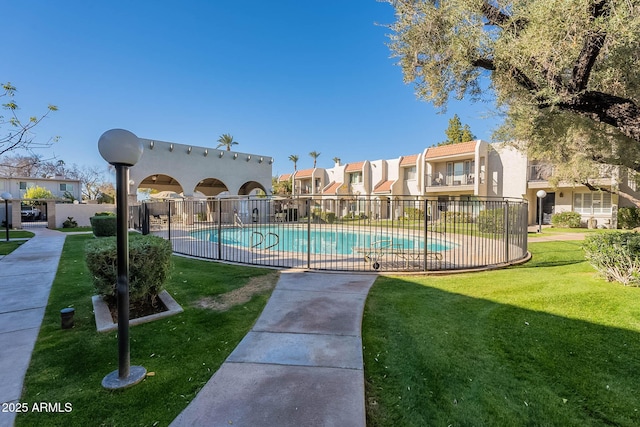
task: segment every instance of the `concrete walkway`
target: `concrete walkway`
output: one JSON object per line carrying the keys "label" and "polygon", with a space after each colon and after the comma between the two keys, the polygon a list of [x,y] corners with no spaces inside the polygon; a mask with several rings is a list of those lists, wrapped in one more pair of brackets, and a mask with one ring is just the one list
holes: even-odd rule
{"label": "concrete walkway", "polygon": [[[23,383],[47,304],[52,283],[55,277],[65,237],[65,233],[43,229],[31,229],[36,235],[10,254],[0,259],[0,331],[0,403],[18,402],[22,393]],[[15,413],[0,411],[0,427],[10,427],[14,424]]]}
{"label": "concrete walkway", "polygon": [[282,273],[275,289],[263,312],[253,328],[189,405],[174,421],[171,426],[298,426],[365,426],[364,378],[361,333],[361,322],[366,296],[376,276],[370,275],[318,273],[287,270]]}

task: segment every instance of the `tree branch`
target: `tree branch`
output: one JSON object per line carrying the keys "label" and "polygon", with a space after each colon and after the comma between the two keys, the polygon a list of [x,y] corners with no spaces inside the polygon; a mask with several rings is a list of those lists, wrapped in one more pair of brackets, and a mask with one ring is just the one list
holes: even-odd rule
{"label": "tree branch", "polygon": [[638,105],[630,99],[595,91],[587,91],[580,94],[570,101],[556,104],[557,107],[563,110],[572,112],[591,119],[597,122],[607,124],[613,126],[621,131],[624,135],[637,141],[640,141],[640,109]]}
{"label": "tree branch", "polygon": [[478,58],[474,60],[473,60],[471,64],[476,67],[478,67],[491,71],[495,71],[495,65],[493,60],[488,58]]}
{"label": "tree branch", "polygon": [[591,191],[600,191],[605,192],[611,194],[616,194],[632,202],[638,207],[640,207],[640,199],[637,198],[630,194],[620,190],[621,189],[612,190],[614,189],[599,186],[595,186],[588,182],[582,182],[581,184],[588,188]]}
{"label": "tree branch", "polygon": [[[601,32],[597,31],[587,35],[584,41],[583,47],[575,63],[572,73],[572,78],[568,88],[571,93],[577,93],[586,89],[590,74],[593,67],[607,36],[606,32]],[[591,15],[594,20],[604,16],[608,13],[609,9],[608,0],[595,0],[590,9]]]}
{"label": "tree branch", "polygon": [[497,26],[501,28],[506,29],[510,27],[514,30],[516,34],[526,26],[527,22],[525,19],[521,19],[513,20],[512,16],[504,13],[497,7],[489,3],[489,0],[484,0],[481,7],[481,11],[486,18],[489,24]]}

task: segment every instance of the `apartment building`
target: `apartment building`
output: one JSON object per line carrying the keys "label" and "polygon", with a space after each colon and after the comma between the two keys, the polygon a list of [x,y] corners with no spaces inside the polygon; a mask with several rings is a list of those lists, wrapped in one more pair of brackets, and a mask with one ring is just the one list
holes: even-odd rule
{"label": "apartment building", "polygon": [[[600,227],[613,228],[617,226],[617,208],[625,206],[634,206],[630,201],[605,191],[591,191],[583,184],[553,180],[553,165],[532,159],[509,144],[476,140],[458,144],[426,148],[422,153],[405,155],[395,159],[371,161],[367,160],[346,164],[336,163],[332,169],[316,168],[297,171],[293,174],[294,194],[302,198],[322,199],[322,209],[333,212],[340,216],[351,214],[369,214],[381,219],[402,216],[404,212],[394,208],[394,196],[416,196],[416,200],[445,200],[453,198],[492,197],[526,199],[529,203],[529,224],[535,224],[541,216],[547,224],[553,213],[569,211],[579,212],[585,225],[588,221]],[[595,172],[591,184],[610,189],[619,189],[640,199],[640,191],[636,184],[635,174],[619,168],[605,168]],[[539,190],[545,190],[546,195],[541,204],[536,195]],[[292,179],[292,175],[288,174],[279,179]]]}
{"label": "apartment building", "polygon": [[79,180],[67,179],[62,177],[48,178],[20,177],[0,177],[0,193],[9,192],[14,199],[22,199],[29,188],[36,187],[40,187],[50,191],[56,198],[63,199],[70,195],[77,200],[81,200],[81,183]]}

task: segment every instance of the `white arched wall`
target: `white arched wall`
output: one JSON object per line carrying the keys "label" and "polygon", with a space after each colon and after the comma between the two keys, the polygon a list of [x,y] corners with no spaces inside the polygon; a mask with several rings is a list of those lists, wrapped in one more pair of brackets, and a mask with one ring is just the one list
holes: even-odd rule
{"label": "white arched wall", "polygon": [[259,184],[270,194],[273,157],[195,146],[152,140],[141,138],[143,146],[143,153],[138,163],[130,168],[130,180],[134,181],[130,189],[130,195],[135,193],[142,180],[155,174],[161,174],[170,176],[180,183],[186,197],[193,196],[194,191],[200,182],[210,178],[214,178],[222,182],[227,188],[230,195],[236,195],[244,184],[252,181]]}

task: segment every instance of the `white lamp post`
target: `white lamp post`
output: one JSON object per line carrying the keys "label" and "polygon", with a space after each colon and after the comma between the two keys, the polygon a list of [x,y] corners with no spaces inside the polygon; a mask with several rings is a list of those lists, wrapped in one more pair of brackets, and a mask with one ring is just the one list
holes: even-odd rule
{"label": "white lamp post", "polygon": [[9,192],[5,192],[1,194],[1,198],[4,199],[5,205],[5,218],[6,236],[6,240],[8,243],[9,239],[9,219],[8,206],[8,202],[11,198],[12,200],[12,196]]}
{"label": "white lamp post", "polygon": [[129,261],[128,238],[128,180],[129,168],[137,163],[141,156],[143,150],[142,143],[136,135],[126,130],[120,129],[113,129],[103,133],[98,142],[98,148],[101,155],[106,161],[115,167],[116,173],[117,237],[117,292],[119,368],[103,378],[102,385],[108,389],[122,389],[138,383],[146,376],[146,369],[141,366],[130,366],[129,341]]}
{"label": "white lamp post", "polygon": [[539,200],[539,225],[538,232],[541,233],[542,231],[542,226],[543,210],[543,206],[542,202],[545,197],[546,197],[547,193],[543,190],[539,190],[536,194]]}

